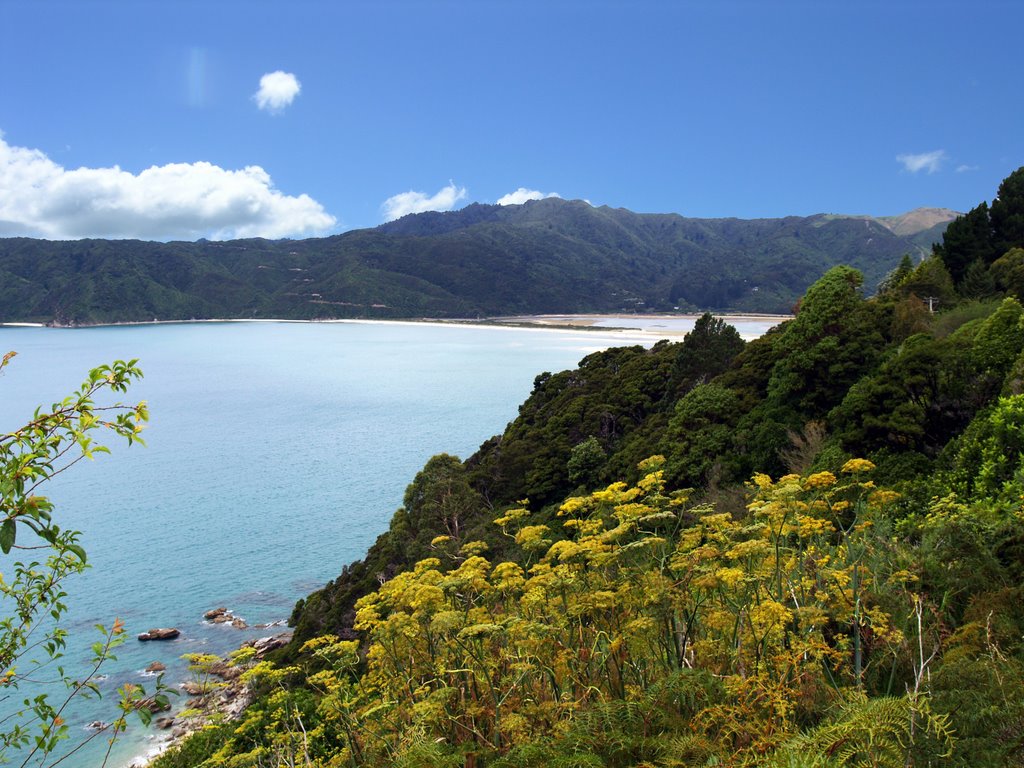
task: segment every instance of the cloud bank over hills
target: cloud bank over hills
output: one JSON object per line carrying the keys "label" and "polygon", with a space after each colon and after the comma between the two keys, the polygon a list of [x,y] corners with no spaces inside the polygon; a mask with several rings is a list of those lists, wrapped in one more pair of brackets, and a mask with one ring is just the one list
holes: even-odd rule
{"label": "cloud bank over hills", "polygon": [[452,210],[457,203],[467,199],[468,193],[466,187],[457,187],[452,180],[447,185],[431,196],[421,191],[410,190],[390,197],[381,204],[381,211],[385,222],[391,221],[410,214],[432,211],[444,212]]}
{"label": "cloud bank over hills", "polygon": [[234,171],[206,162],[172,163],[132,173],[119,167],[66,169],[52,160],[42,151],[9,145],[0,133],[0,236],[27,236],[54,239],[102,238],[133,238],[153,240],[185,239],[278,238],[327,233],[338,221],[309,195],[287,195],[275,188],[268,172],[255,164]]}

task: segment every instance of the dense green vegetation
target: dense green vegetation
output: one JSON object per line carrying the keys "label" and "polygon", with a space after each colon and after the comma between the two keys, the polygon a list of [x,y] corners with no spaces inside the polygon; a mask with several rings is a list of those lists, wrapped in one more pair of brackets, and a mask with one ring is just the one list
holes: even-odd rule
{"label": "dense green vegetation", "polygon": [[284,765],[511,766],[1012,766],[1024,764],[1024,322],[1017,271],[1024,269],[1023,168],[1005,180],[995,201],[956,220],[934,255],[918,264],[904,259],[866,299],[858,270],[838,265],[807,290],[794,319],[746,345],[729,326],[706,315],[683,343],[608,350],[585,358],[577,370],[539,376],[517,419],[467,461],[435,456],[413,481],[391,525],[363,559],[295,607],[293,645],[244,673],[258,697],[239,722],[215,723],[158,762],[159,767]]}
{"label": "dense green vegetation", "polygon": [[828,268],[841,263],[860,269],[870,290],[908,251],[916,254],[940,236],[943,222],[921,230],[903,227],[899,235],[878,220],[824,215],[746,221],[734,219],[689,219],[676,215],[651,215],[550,198],[517,206],[472,205],[457,212],[411,215],[374,229],[353,231],[335,237],[294,241],[152,242],[96,240],[53,242],[22,238],[0,239],[0,322],[24,321],[64,324],[215,318],[475,317],[514,314],[663,310],[704,308],[788,313],[799,296]]}

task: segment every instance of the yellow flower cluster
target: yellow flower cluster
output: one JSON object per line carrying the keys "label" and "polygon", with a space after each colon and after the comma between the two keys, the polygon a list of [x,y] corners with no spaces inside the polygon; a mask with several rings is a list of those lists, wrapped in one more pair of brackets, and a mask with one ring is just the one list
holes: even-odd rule
{"label": "yellow flower cluster", "polygon": [[[617,502],[623,500],[624,492],[628,485],[622,481],[611,484],[604,491],[596,491],[592,494],[592,498],[596,501],[603,502]],[[635,493],[629,498],[635,498]]]}
{"label": "yellow flower cluster", "polygon": [[900,497],[899,493],[889,490],[875,490],[868,498],[868,503],[873,507],[878,508],[887,506],[895,502]]}
{"label": "yellow flower cluster", "polygon": [[750,608],[749,617],[751,624],[761,632],[781,627],[792,620],[792,612],[779,602],[772,600],[766,600],[761,603]]}
{"label": "yellow flower cluster", "polygon": [[654,455],[638,463],[637,468],[646,474],[656,472],[662,468],[666,461],[665,457],[662,455]]}
{"label": "yellow flower cluster", "polygon": [[518,564],[511,562],[503,562],[496,565],[492,572],[492,582],[497,589],[505,591],[520,590],[525,582],[525,578],[522,569]]}
{"label": "yellow flower cluster", "polygon": [[587,503],[587,499],[583,497],[572,497],[568,499],[560,506],[558,514],[561,515],[573,515],[586,507]]}
{"label": "yellow flower cluster", "polygon": [[483,541],[470,541],[462,545],[459,550],[459,554],[465,557],[469,557],[481,555],[489,550],[489,545]]}
{"label": "yellow flower cluster", "polygon": [[811,475],[805,479],[803,484],[805,489],[824,489],[833,486],[836,482],[836,477],[832,472],[826,471],[822,471]]}
{"label": "yellow flower cluster", "polygon": [[573,541],[563,540],[552,545],[544,558],[550,560],[564,561],[568,560],[582,553],[585,550],[580,545]]}
{"label": "yellow flower cluster", "polygon": [[870,471],[876,468],[875,466],[871,461],[860,458],[855,458],[847,461],[841,469],[841,473],[861,473]]}
{"label": "yellow flower cluster", "polygon": [[797,525],[793,528],[801,538],[808,538],[819,535],[830,533],[835,530],[831,522],[813,516],[799,515]]}
{"label": "yellow flower cluster", "polygon": [[637,487],[645,493],[649,493],[653,491],[661,491],[664,487],[664,473],[661,469],[657,471],[647,474],[637,483]]}
{"label": "yellow flower cluster", "polygon": [[533,549],[546,548],[550,541],[544,538],[544,534],[548,532],[549,528],[545,525],[536,525],[532,526],[526,526],[519,531],[515,537],[515,542],[525,549],[529,550]]}
{"label": "yellow flower cluster", "polygon": [[727,587],[733,587],[737,584],[742,581],[745,575],[743,569],[736,567],[724,567],[716,570],[713,575],[719,582]]}
{"label": "yellow flower cluster", "polygon": [[588,519],[573,518],[563,522],[563,527],[567,529],[571,529],[575,528],[581,536],[591,536],[601,532],[604,528],[604,522],[598,518]]}
{"label": "yellow flower cluster", "polygon": [[624,523],[634,521],[645,516],[653,513],[654,509],[647,505],[633,502],[635,503],[629,503],[617,505],[614,509],[614,514],[619,521]]}
{"label": "yellow flower cluster", "polygon": [[750,539],[736,544],[725,553],[727,557],[734,560],[763,555],[770,550],[770,545],[765,541],[761,539]]}
{"label": "yellow flower cluster", "polygon": [[509,523],[517,521],[529,516],[530,512],[525,505],[523,507],[510,509],[506,511],[504,515],[492,521],[497,525],[503,527],[509,524]]}
{"label": "yellow flower cluster", "polygon": [[609,590],[597,590],[583,597],[581,600],[582,605],[591,610],[607,610],[615,607],[616,603],[616,594]]}

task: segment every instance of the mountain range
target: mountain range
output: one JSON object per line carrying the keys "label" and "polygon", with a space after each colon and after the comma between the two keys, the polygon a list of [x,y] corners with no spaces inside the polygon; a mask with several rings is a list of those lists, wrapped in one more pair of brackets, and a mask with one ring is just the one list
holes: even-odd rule
{"label": "mountain range", "polygon": [[925,255],[957,213],[928,207],[890,218],[828,214],[770,219],[695,219],[673,214],[644,214],[578,201],[552,198],[508,206],[473,204],[457,211],[413,214],[377,227],[324,238],[273,241],[260,239],[160,243],[128,240],[47,241],[24,238],[0,239],[0,322],[40,322],[60,325],[211,318],[469,318],[521,314],[698,310],[786,313],[815,279],[837,263],[860,269],[870,293],[904,254]]}

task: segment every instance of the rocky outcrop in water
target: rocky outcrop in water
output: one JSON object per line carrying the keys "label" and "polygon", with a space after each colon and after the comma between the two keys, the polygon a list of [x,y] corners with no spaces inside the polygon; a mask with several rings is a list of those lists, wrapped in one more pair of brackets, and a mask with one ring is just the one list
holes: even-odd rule
{"label": "rocky outcrop in water", "polygon": [[235,615],[227,607],[219,607],[204,613],[203,617],[205,620],[215,624],[223,624],[230,623],[235,629],[247,629],[249,626],[244,619]]}
{"label": "rocky outcrop in water", "polygon": [[153,628],[147,632],[139,634],[136,638],[140,641],[163,640],[171,640],[180,637],[180,631],[176,628]]}

